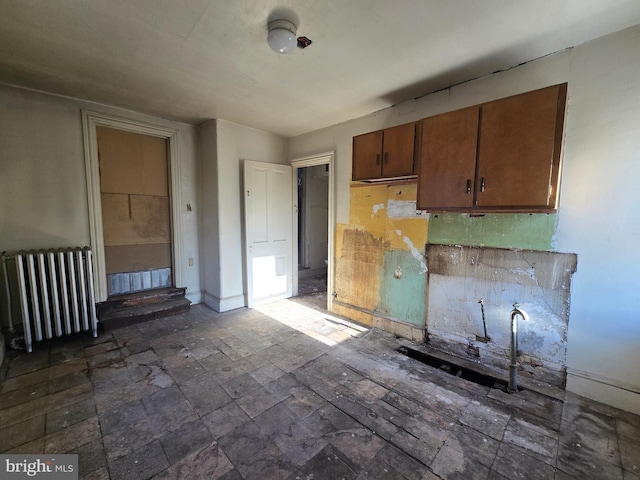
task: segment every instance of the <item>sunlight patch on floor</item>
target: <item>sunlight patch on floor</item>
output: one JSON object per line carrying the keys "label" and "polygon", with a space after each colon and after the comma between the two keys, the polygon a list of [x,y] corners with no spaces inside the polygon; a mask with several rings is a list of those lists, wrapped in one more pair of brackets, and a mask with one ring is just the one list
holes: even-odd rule
{"label": "sunlight patch on floor", "polygon": [[328,312],[310,308],[290,300],[286,299],[255,307],[256,310],[329,346],[333,346],[351,338],[359,336],[369,331],[369,329],[343,318],[335,316]]}

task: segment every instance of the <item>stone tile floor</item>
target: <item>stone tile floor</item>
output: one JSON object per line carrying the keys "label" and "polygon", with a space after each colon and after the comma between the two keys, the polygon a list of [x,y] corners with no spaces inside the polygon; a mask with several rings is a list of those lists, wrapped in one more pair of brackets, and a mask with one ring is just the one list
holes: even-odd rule
{"label": "stone tile floor", "polygon": [[463,380],[396,353],[398,346],[410,343],[376,330],[366,329],[329,314],[312,302],[287,300],[253,310],[241,309],[221,314],[196,304],[190,312],[101,334],[97,339],[81,336],[37,344],[34,353],[10,352],[0,372],[0,453],[78,453],[81,478],[88,479],[426,479],[640,479],[640,417],[567,393],[564,402],[526,390],[513,395]]}

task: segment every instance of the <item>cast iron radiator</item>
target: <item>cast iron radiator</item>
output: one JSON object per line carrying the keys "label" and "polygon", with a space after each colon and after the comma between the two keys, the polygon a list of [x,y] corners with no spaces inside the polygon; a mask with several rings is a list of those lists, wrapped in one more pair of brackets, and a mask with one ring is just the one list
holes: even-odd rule
{"label": "cast iron radiator", "polygon": [[[90,331],[97,338],[97,321],[94,292],[92,250],[88,247],[74,247],[70,248],[4,253],[2,255],[8,302],[9,328],[13,330],[11,295],[18,293],[26,350],[31,353],[35,341],[86,331]],[[15,267],[15,272],[8,272],[11,267]]]}

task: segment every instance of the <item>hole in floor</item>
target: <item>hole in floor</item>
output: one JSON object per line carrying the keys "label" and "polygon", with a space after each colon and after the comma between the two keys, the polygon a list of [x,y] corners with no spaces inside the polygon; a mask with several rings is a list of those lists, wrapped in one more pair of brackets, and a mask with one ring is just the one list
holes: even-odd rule
{"label": "hole in floor", "polygon": [[[508,382],[498,378],[472,370],[414,349],[404,346],[397,348],[397,352],[418,361],[426,365],[436,368],[456,377],[464,379],[477,384],[501,390],[507,392]],[[518,392],[524,389],[518,385]]]}

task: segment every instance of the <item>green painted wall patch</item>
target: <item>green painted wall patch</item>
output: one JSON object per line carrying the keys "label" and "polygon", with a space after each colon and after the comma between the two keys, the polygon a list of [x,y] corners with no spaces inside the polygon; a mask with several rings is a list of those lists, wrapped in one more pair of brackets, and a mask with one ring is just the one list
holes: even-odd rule
{"label": "green painted wall patch", "polygon": [[524,249],[549,251],[554,250],[554,241],[557,223],[557,214],[495,214],[475,215],[452,213],[432,213],[429,218],[428,243],[433,244],[440,244]]}
{"label": "green painted wall patch", "polygon": [[385,252],[383,274],[384,276],[381,283],[379,294],[379,303],[376,310],[396,319],[421,327],[425,324],[425,303],[426,295],[425,274],[422,264],[410,252],[394,250]]}

